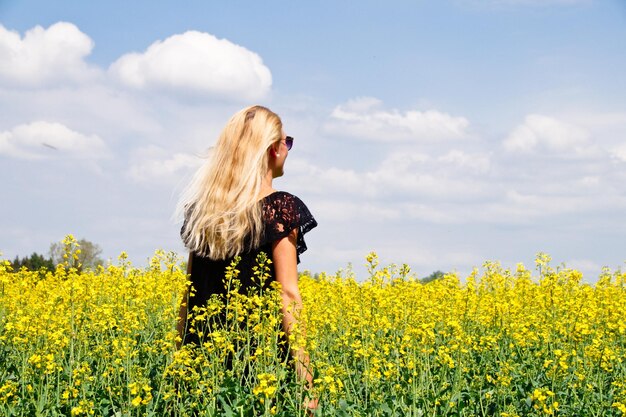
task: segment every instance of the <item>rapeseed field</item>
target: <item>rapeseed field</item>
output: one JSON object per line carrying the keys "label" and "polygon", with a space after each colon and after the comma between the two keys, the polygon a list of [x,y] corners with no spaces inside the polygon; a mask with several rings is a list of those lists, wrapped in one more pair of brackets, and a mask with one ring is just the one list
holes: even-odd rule
{"label": "rapeseed field", "polygon": [[[375,253],[368,255],[369,277],[361,283],[348,273],[300,277],[304,302],[303,325],[290,340],[292,348],[308,350],[315,375],[315,394],[319,399],[318,416],[617,416],[626,414],[626,272],[605,270],[594,285],[585,284],[579,271],[551,267],[548,255],[540,254],[532,271],[520,264],[512,271],[488,262],[466,278],[451,274],[427,284],[420,283],[406,266],[379,266]],[[225,283],[233,288],[225,299],[214,299],[191,316],[188,326],[201,342],[201,347],[176,349],[178,308],[187,280],[178,257],[158,250],[147,268],[134,268],[123,253],[116,264],[79,273],[76,241],[70,236],[65,240],[67,260],[53,271],[12,270],[8,261],[0,261],[0,414],[10,416],[305,416],[307,391],[295,380],[287,359],[281,353],[283,340],[277,287],[244,295],[236,287],[236,263],[226,272]],[[266,280],[269,259],[258,259],[257,280]]]}

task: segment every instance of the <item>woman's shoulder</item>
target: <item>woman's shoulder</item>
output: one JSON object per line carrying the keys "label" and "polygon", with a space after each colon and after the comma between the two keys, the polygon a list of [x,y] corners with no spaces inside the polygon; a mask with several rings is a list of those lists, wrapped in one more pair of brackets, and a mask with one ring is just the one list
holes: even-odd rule
{"label": "woman's shoulder", "polygon": [[263,198],[263,202],[265,206],[298,205],[304,205],[301,199],[294,195],[288,192],[284,191],[275,191]]}
{"label": "woman's shoulder", "polygon": [[276,191],[263,198],[263,214],[264,220],[268,229],[281,234],[285,231],[287,232],[299,227],[302,233],[306,233],[317,225],[316,221],[308,208],[300,198],[290,193],[283,191]]}

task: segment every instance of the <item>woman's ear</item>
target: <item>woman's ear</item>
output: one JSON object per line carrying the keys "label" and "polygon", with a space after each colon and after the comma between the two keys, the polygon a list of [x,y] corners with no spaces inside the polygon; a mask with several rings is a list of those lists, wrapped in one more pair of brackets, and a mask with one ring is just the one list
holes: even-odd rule
{"label": "woman's ear", "polygon": [[272,144],[269,149],[268,151],[269,151],[270,156],[274,157],[278,157],[279,156],[278,151],[278,146],[275,145],[277,144]]}

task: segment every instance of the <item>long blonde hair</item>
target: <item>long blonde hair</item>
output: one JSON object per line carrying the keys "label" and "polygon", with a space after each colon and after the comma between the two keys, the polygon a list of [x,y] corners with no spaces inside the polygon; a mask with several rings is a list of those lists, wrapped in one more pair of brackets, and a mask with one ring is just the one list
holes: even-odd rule
{"label": "long blonde hair", "polygon": [[241,253],[250,247],[258,247],[263,229],[262,216],[262,208],[259,201],[263,178],[268,172],[268,149],[274,144],[282,139],[282,123],[278,115],[263,106],[251,106],[240,111],[231,118],[221,133],[209,159],[198,171],[188,186],[183,192],[177,208],[177,213],[186,217],[182,235],[183,240],[188,249],[212,259],[225,259]]}

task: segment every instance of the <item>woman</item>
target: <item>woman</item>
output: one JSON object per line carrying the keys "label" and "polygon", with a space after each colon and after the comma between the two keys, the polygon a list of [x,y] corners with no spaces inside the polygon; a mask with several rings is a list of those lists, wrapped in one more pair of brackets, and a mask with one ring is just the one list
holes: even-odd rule
{"label": "woman", "polygon": [[[285,135],[280,118],[266,107],[253,106],[237,112],[225,126],[207,163],[200,169],[182,197],[178,207],[179,213],[185,213],[185,222],[181,231],[182,238],[189,251],[188,272],[195,291],[194,297],[188,297],[189,305],[182,303],[178,328],[182,343],[189,341],[185,328],[188,309],[205,304],[212,294],[225,294],[223,279],[225,271],[235,257],[240,257],[237,268],[240,272],[237,278],[244,290],[253,285],[253,269],[258,255],[263,251],[272,261],[270,268],[270,280],[276,280],[281,286],[283,329],[286,335],[290,334],[302,308],[302,301],[298,286],[297,264],[301,253],[307,250],[303,235],[316,226],[316,221],[302,201],[289,193],[277,191],[273,188],[273,179],[282,176],[285,162],[294,139]],[[308,355],[302,351],[292,352],[297,374],[311,389],[312,381]],[[307,405],[314,409],[316,404],[314,399]]]}

